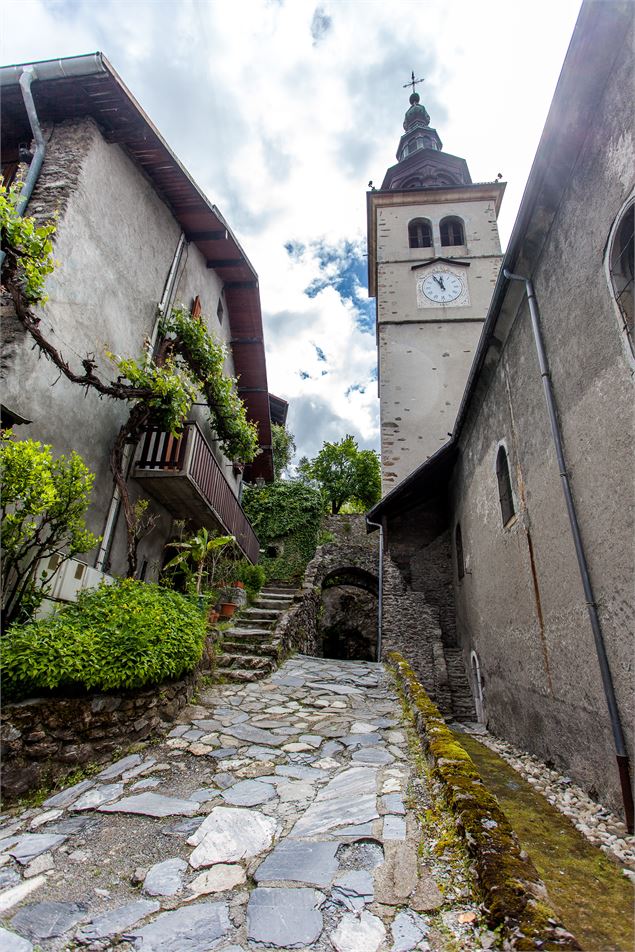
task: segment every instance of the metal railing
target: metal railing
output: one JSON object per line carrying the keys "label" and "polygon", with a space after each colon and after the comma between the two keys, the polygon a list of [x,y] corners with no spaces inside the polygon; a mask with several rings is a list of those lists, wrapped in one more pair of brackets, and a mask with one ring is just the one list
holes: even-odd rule
{"label": "metal railing", "polygon": [[137,463],[137,468],[165,472],[189,477],[202,497],[226,532],[235,536],[238,544],[247,557],[253,562],[258,561],[259,543],[253,529],[201,430],[195,422],[185,426],[182,436],[176,437],[157,428],[149,428],[146,432],[142,446],[141,455]]}

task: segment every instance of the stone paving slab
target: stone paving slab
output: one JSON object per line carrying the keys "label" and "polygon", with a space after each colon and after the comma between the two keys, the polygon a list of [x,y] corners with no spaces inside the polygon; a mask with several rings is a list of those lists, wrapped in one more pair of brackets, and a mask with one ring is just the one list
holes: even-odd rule
{"label": "stone paving slab", "polygon": [[[103,768],[97,776],[51,795],[43,805],[4,819],[0,837],[0,950],[62,952],[80,946],[96,952],[263,952],[267,949],[300,949],[315,952],[399,952],[444,949],[433,920],[444,901],[433,875],[418,866],[417,822],[407,796],[411,779],[406,730],[396,713],[400,709],[383,668],[369,662],[348,662],[295,656],[270,678],[253,684],[212,686],[201,691],[198,704],[187,706],[165,739]],[[456,948],[478,949],[456,933]],[[463,908],[477,909],[476,898],[468,898]]]}

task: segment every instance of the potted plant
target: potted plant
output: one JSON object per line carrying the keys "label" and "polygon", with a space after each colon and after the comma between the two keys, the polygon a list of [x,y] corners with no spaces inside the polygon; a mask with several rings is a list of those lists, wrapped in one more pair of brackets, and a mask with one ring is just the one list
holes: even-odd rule
{"label": "potted plant", "polygon": [[201,598],[201,590],[205,568],[209,565],[208,574],[209,585],[213,584],[215,569],[222,551],[228,545],[234,543],[235,539],[234,535],[222,536],[215,536],[210,534],[206,528],[202,528],[194,535],[185,541],[168,543],[170,546],[180,550],[175,557],[166,564],[165,568],[168,569],[189,561],[193,562],[195,566],[195,585],[197,597]]}

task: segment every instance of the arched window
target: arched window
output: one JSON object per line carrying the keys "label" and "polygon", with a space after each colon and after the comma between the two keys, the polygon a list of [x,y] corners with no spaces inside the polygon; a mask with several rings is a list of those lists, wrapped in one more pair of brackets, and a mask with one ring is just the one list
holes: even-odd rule
{"label": "arched window", "polygon": [[428,248],[432,247],[432,230],[431,223],[426,219],[418,218],[410,221],[408,226],[409,246],[415,248]]}
{"label": "arched window", "polygon": [[635,202],[631,201],[621,215],[613,229],[608,256],[608,267],[613,292],[621,318],[622,326],[631,354],[635,354],[634,260]]}
{"label": "arched window", "polygon": [[515,514],[514,502],[513,498],[509,468],[508,459],[505,447],[501,445],[499,448],[496,461],[496,471],[503,526],[507,525]]}
{"label": "arched window", "polygon": [[455,531],[455,543],[458,577],[460,581],[465,576],[465,568],[464,557],[461,528],[459,523],[457,523]]}
{"label": "arched window", "polygon": [[464,227],[462,220],[457,217],[448,217],[441,221],[440,226],[441,242],[442,246],[456,246],[465,244]]}

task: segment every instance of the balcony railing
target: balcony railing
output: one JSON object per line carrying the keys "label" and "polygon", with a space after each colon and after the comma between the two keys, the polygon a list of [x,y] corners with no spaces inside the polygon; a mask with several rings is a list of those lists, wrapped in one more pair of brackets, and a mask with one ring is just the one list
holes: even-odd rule
{"label": "balcony railing", "polygon": [[139,459],[134,472],[135,479],[176,517],[199,522],[203,526],[234,535],[241,550],[251,562],[258,562],[259,543],[253,529],[201,430],[195,422],[185,426],[182,436],[178,438],[156,428],[146,430]]}

